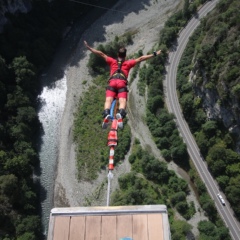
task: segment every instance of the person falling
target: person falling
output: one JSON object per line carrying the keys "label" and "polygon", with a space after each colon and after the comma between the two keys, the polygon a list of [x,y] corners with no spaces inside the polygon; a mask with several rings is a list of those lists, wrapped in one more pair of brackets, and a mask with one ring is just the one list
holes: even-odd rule
{"label": "person falling", "polygon": [[104,106],[104,110],[102,114],[104,119],[103,118],[102,129],[106,129],[111,118],[110,114],[110,110],[112,102],[115,98],[119,99],[119,108],[117,113],[116,118],[118,122],[118,126],[121,130],[123,127],[123,120],[126,115],[126,111],[128,92],[127,85],[128,81],[127,78],[131,69],[138,63],[147,60],[160,54],[162,50],[154,51],[153,54],[145,55],[135,59],[126,60],[126,53],[127,51],[125,47],[120,47],[117,54],[117,60],[96,49],[90,47],[86,41],[84,41],[85,46],[93,53],[103,58],[110,67],[110,77],[108,81],[108,85],[106,89],[106,97]]}

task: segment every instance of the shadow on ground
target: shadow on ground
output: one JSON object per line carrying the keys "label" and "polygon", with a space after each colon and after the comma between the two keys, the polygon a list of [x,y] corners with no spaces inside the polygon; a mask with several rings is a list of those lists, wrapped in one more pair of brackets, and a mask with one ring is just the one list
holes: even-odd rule
{"label": "shadow on ground", "polygon": [[[90,11],[81,19],[77,22],[72,25],[71,28],[61,43],[58,47],[55,54],[54,59],[51,65],[47,70],[45,74],[43,74],[41,78],[42,86],[47,86],[54,89],[56,81],[63,78],[66,67],[70,64],[70,66],[77,66],[80,60],[86,56],[82,54],[77,54],[73,61],[70,63],[68,62],[72,55],[76,53],[77,46],[81,37],[88,28],[108,10],[106,9],[111,9],[110,14],[114,14],[114,17],[109,18],[108,25],[122,22],[124,19],[124,17],[133,12],[137,14],[142,10],[143,10],[150,5],[150,0],[143,0],[139,1],[135,0],[130,0],[126,1],[120,0],[118,4],[119,5],[115,5],[118,1],[110,0],[112,1],[105,0],[101,0],[97,6]],[[105,32],[105,26],[99,26],[97,35],[93,37],[94,41],[103,42],[106,40],[104,36]],[[126,11],[120,11],[125,4]],[[89,41],[89,44],[92,45],[93,41]]]}

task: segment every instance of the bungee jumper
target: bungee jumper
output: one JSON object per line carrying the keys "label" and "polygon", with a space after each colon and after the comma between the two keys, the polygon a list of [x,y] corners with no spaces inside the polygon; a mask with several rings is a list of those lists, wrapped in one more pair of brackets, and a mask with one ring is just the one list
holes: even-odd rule
{"label": "bungee jumper", "polygon": [[118,122],[118,128],[123,129],[123,120],[126,115],[126,110],[128,94],[127,84],[129,83],[127,79],[130,71],[136,64],[149,59],[158,55],[161,53],[161,50],[155,51],[154,50],[153,54],[145,55],[135,59],[126,60],[126,53],[127,51],[125,47],[120,47],[117,54],[117,60],[96,49],[90,47],[86,41],[84,41],[85,46],[93,53],[103,58],[110,67],[110,77],[108,81],[108,85],[106,89],[106,97],[104,106],[104,110],[102,114],[103,118],[102,128],[105,129],[107,128],[111,119],[110,111],[111,105],[114,99],[119,99],[119,108],[116,114],[117,124]]}

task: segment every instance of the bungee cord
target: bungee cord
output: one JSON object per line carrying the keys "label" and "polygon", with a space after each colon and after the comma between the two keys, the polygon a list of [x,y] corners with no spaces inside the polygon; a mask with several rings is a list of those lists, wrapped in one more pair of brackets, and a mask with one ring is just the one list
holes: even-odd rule
{"label": "bungee cord", "polygon": [[118,100],[116,99],[115,98],[111,105],[110,113],[111,119],[111,126],[110,130],[108,134],[108,141],[107,145],[108,145],[110,149],[109,154],[108,174],[107,176],[108,178],[107,199],[107,206],[109,206],[110,198],[111,185],[111,181],[113,178],[113,173],[112,173],[114,169],[114,160],[115,148],[117,145],[118,139],[117,134],[118,126],[118,122],[116,118],[115,117],[117,110],[118,104]]}
{"label": "bungee cord", "polygon": [[106,10],[118,12],[127,14],[127,12],[117,10],[104,7],[98,6],[100,5],[97,5],[86,3],[79,1],[73,0],[69,0],[69,1],[81,4],[91,6],[98,8],[105,9]]}
{"label": "bungee cord", "polygon": [[108,174],[108,181],[107,196],[107,206],[109,206],[110,198],[110,193],[111,185],[111,181],[113,178],[113,174],[111,170],[110,170]]}

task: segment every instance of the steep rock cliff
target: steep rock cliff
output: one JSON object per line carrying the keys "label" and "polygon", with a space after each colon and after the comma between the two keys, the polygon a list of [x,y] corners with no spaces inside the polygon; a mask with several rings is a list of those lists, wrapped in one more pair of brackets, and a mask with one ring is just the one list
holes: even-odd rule
{"label": "steep rock cliff", "polygon": [[215,15],[214,13],[204,20],[202,26],[197,34],[199,36],[195,43],[195,51],[192,63],[193,67],[190,76],[190,80],[193,84],[193,89],[195,93],[201,100],[203,109],[207,115],[208,119],[222,121],[225,127],[234,135],[236,142],[236,150],[240,153],[240,68],[239,70],[240,58],[239,46],[240,40],[240,34],[239,13],[238,8],[240,5],[239,1],[221,1],[215,11]]}

